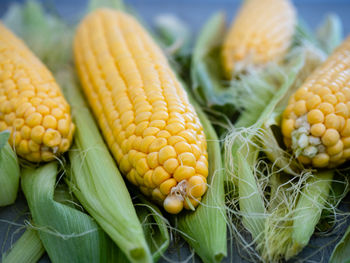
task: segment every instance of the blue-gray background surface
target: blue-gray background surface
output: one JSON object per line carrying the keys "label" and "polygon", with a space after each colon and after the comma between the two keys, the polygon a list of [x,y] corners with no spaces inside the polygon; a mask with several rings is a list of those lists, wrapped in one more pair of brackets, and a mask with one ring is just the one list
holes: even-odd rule
{"label": "blue-gray background surface", "polygon": [[[237,9],[241,1],[235,0],[124,0],[137,11],[146,22],[152,24],[153,19],[156,15],[164,13],[173,13],[189,24],[195,34],[200,28],[205,22],[211,14],[218,10],[222,10],[226,12],[229,21],[231,20]],[[314,29],[322,20],[327,13],[333,12],[339,15],[343,23],[345,36],[350,33],[350,0],[295,0],[294,2],[298,10],[299,15]],[[21,192],[15,205],[4,208],[0,208],[0,259],[3,252],[7,250],[11,243],[15,241],[19,236],[22,231],[14,231],[17,229],[23,229],[23,219],[28,216],[28,212],[26,204]],[[339,238],[339,234],[331,234],[327,237],[313,237],[311,243],[298,257],[294,262],[327,262],[335,242]],[[66,19],[73,23],[76,19],[83,11],[87,1],[83,0],[52,0],[42,1],[46,7],[50,9],[55,6],[57,12]],[[180,251],[170,248],[166,256],[174,262],[185,261],[190,254],[190,252],[185,245]],[[240,252],[234,247],[229,249],[230,259],[225,262],[247,262],[239,257]],[[24,1],[0,0],[0,17],[4,14],[11,3]],[[345,209],[349,207],[349,196],[342,206]],[[46,255],[40,262],[50,262]],[[330,243],[325,249],[319,249],[324,245]],[[161,262],[168,262],[168,260],[162,259]],[[345,225],[340,231],[341,232],[345,229]],[[194,260],[199,262],[198,257]],[[188,261],[192,262],[192,258]],[[14,224],[15,221],[18,225]]]}

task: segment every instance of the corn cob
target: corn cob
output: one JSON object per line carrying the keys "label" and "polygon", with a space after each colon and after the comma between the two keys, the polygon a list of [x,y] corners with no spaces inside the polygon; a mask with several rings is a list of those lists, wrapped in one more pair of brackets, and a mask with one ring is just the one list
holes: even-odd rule
{"label": "corn cob", "polygon": [[315,70],[299,89],[290,97],[288,105],[283,114],[282,125],[282,131],[285,143],[288,147],[292,148],[295,154],[302,163],[306,164],[310,164],[316,167],[334,167],[344,162],[350,158],[350,89],[349,85],[350,77],[350,38],[348,38],[319,68]]}
{"label": "corn cob", "polygon": [[236,72],[247,70],[252,67],[258,67],[272,61],[277,61],[282,58],[284,54],[290,46],[296,22],[296,17],[295,10],[292,4],[289,0],[249,0],[244,2],[236,18],[233,22],[227,35],[223,43],[222,50],[222,62],[226,77],[230,79],[233,71]]}
{"label": "corn cob", "polygon": [[197,206],[207,188],[206,179],[208,174],[207,147],[206,140],[202,126],[193,107],[189,102],[187,94],[171,69],[163,53],[139,23],[131,16],[122,12],[105,9],[99,9],[87,16],[78,27],[74,42],[74,51],[76,64],[83,88],[110,149],[122,172],[130,182],[139,187],[142,192],[163,206],[170,213],[178,213],[184,208],[189,209]]}
{"label": "corn cob", "polygon": [[9,141],[16,151],[18,155],[30,161],[36,162],[52,160],[56,156],[68,150],[71,144],[74,129],[74,125],[71,121],[70,109],[52,75],[48,70],[25,45],[25,44],[4,26],[0,22],[0,131],[9,130],[11,133]]}

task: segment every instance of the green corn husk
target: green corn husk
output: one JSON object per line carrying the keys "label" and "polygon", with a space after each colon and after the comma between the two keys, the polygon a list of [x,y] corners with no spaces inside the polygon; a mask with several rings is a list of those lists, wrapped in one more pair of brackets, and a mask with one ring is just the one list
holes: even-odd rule
{"label": "green corn husk", "polygon": [[97,262],[106,261],[108,257],[108,253],[105,245],[107,237],[91,217],[84,213],[70,206],[61,203],[55,200],[54,192],[56,183],[57,167],[57,162],[52,162],[37,168],[29,167],[22,169],[22,189],[26,197],[31,214],[33,218],[34,227],[38,232],[40,238],[52,262]]}
{"label": "green corn husk", "polygon": [[0,207],[9,205],[14,203],[16,199],[18,190],[20,174],[19,166],[16,154],[12,149],[8,142],[7,142],[10,136],[10,133],[6,131],[0,133],[0,183],[1,187],[0,196]]}
{"label": "green corn husk", "polygon": [[45,252],[43,245],[36,231],[32,229],[27,229],[24,233],[16,242],[10,249],[9,251],[5,253],[2,257],[2,263],[35,263],[39,261],[39,260]]}
{"label": "green corn husk", "polygon": [[330,263],[349,263],[350,261],[350,228],[349,226],[341,240],[337,244],[331,255],[329,262]]}

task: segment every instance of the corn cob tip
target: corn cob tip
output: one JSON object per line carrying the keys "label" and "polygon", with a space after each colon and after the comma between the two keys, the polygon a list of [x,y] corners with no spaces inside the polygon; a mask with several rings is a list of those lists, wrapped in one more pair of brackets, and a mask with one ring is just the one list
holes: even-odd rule
{"label": "corn cob tip", "polygon": [[196,113],[187,96],[186,92],[170,67],[165,56],[150,36],[132,16],[122,12],[104,8],[96,10],[90,14],[82,21],[77,30],[74,42],[74,52],[76,64],[84,92],[96,117],[105,139],[118,164],[119,168],[129,181],[140,188],[141,192],[162,206],[170,213],[179,213],[183,208],[190,209],[198,205],[200,198],[206,191],[206,178],[208,174],[208,166],[205,135],[202,126]]}
{"label": "corn cob tip", "polygon": [[236,74],[242,72],[261,67],[272,61],[277,61],[281,60],[291,44],[296,24],[296,11],[291,1],[287,0],[250,0],[244,2],[231,26],[223,43],[221,55],[222,62],[226,77],[231,80],[233,71]]}
{"label": "corn cob tip", "polygon": [[350,38],[348,38],[320,67],[313,72],[302,86],[290,98],[288,105],[283,114],[282,123],[282,131],[285,143],[294,153],[302,163],[319,168],[326,167],[332,167],[340,165],[350,158],[350,90],[349,86],[350,72]]}
{"label": "corn cob tip", "polygon": [[74,131],[74,125],[71,120],[70,109],[51,73],[31,51],[27,48],[23,42],[19,39],[2,24],[0,24],[0,131],[9,130],[11,134],[9,142],[15,150],[18,155],[29,161],[36,162],[53,160],[57,156],[67,151],[71,144]]}

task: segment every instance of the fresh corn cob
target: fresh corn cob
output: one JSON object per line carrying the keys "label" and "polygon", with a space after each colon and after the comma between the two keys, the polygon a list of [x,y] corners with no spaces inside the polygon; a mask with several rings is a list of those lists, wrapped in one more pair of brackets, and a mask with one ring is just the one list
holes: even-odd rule
{"label": "fresh corn cob", "polygon": [[99,9],[87,16],[78,27],[74,43],[74,49],[76,64],[83,88],[110,149],[118,163],[120,169],[130,182],[139,187],[142,192],[164,206],[165,210],[171,213],[179,213],[183,208],[192,209],[198,205],[207,188],[206,179],[208,174],[207,147],[206,140],[202,126],[194,109],[190,104],[186,93],[169,66],[165,56],[148,34],[134,18],[122,12],[105,9]]}
{"label": "fresh corn cob", "polygon": [[48,70],[25,45],[24,43],[0,23],[0,131],[9,130],[11,134],[9,141],[16,151],[18,155],[30,161],[36,162],[52,160],[56,156],[66,151],[70,147],[74,130],[74,126],[71,120],[70,109],[52,75]]}
{"label": "fresh corn cob", "polygon": [[222,62],[226,77],[230,79],[233,72],[238,72],[246,70],[253,67],[259,67],[271,61],[277,61],[282,58],[284,54],[290,46],[296,22],[296,13],[292,3],[288,0],[249,0],[244,2],[223,43],[222,50]]}
{"label": "fresh corn cob", "polygon": [[282,128],[285,144],[292,149],[300,161],[305,164],[310,164],[316,167],[334,167],[344,162],[350,158],[350,89],[349,85],[350,77],[350,37],[341,45],[335,51],[304,83],[290,98],[288,105],[283,114]]}

